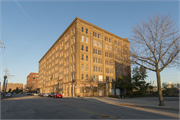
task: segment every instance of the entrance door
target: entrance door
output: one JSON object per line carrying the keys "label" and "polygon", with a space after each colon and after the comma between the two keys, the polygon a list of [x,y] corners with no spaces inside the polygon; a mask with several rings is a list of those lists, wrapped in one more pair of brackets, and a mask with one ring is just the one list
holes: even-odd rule
{"label": "entrance door", "polygon": [[103,90],[99,90],[99,96],[103,96]]}

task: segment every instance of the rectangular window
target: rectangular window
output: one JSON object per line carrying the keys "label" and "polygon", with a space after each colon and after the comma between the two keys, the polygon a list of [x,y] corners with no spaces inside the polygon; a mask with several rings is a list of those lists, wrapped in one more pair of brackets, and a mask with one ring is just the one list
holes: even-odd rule
{"label": "rectangular window", "polygon": [[97,63],[97,58],[93,57],[93,62],[96,63]]}
{"label": "rectangular window", "polygon": [[102,72],[102,67],[99,67],[98,70],[100,72]]}
{"label": "rectangular window", "polygon": [[94,81],[97,81],[97,75],[94,75]]}
{"label": "rectangular window", "polygon": [[88,74],[86,74],[86,80],[88,80]]}
{"label": "rectangular window", "polygon": [[118,46],[120,46],[120,42],[118,42]]}
{"label": "rectangular window", "polygon": [[108,65],[108,61],[106,60],[105,59],[105,64]]}
{"label": "rectangular window", "polygon": [[112,53],[109,53],[109,58],[112,58]]}
{"label": "rectangular window", "polygon": [[106,73],[109,73],[109,68],[106,68]]}
{"label": "rectangular window", "polygon": [[88,65],[86,65],[86,71],[88,71]]}
{"label": "rectangular window", "polygon": [[82,32],[84,32],[84,28],[82,26]]}
{"label": "rectangular window", "polygon": [[81,79],[84,80],[84,74],[82,74]]}
{"label": "rectangular window", "polygon": [[88,61],[88,56],[86,56],[86,61]]}
{"label": "rectangular window", "polygon": [[105,45],[105,49],[108,49],[108,45],[106,43]]}
{"label": "rectangular window", "polygon": [[98,58],[98,63],[102,64],[102,59]]}
{"label": "rectangular window", "polygon": [[112,43],[112,39],[110,38],[109,37],[109,42]]}
{"label": "rectangular window", "polygon": [[84,36],[82,36],[82,40],[80,41],[84,42]]}
{"label": "rectangular window", "polygon": [[98,42],[98,46],[101,47],[101,42]]}
{"label": "rectangular window", "polygon": [[97,41],[95,40],[93,40],[93,45],[97,46]]}
{"label": "rectangular window", "polygon": [[109,50],[112,50],[112,46],[109,46]]}
{"label": "rectangular window", "polygon": [[105,36],[105,41],[108,41],[108,37]]}
{"label": "rectangular window", "polygon": [[84,60],[84,55],[82,53],[82,60]]}
{"label": "rectangular window", "polygon": [[86,43],[88,43],[88,38],[86,36]]}
{"label": "rectangular window", "polygon": [[83,52],[84,48],[84,47],[83,44],[81,49]]}
{"label": "rectangular window", "polygon": [[88,34],[88,29],[86,29],[86,34]]}
{"label": "rectangular window", "polygon": [[115,39],[114,44],[117,45],[117,41]]}
{"label": "rectangular window", "polygon": [[118,52],[118,48],[115,48],[115,52]]}
{"label": "rectangular window", "polygon": [[109,76],[106,76],[106,81],[109,82]]}
{"label": "rectangular window", "polygon": [[113,62],[111,61],[110,60],[110,65],[113,66]]}
{"label": "rectangular window", "polygon": [[97,72],[97,66],[93,66],[93,71],[96,72]]}
{"label": "rectangular window", "polygon": [[97,49],[93,49],[93,53],[96,54],[97,54]]}
{"label": "rectangular window", "polygon": [[102,55],[101,52],[101,50],[98,50],[98,55]]}
{"label": "rectangular window", "polygon": [[84,70],[84,64],[81,65],[81,70]]}
{"label": "rectangular window", "polygon": [[88,46],[86,46],[86,52],[88,52]]}
{"label": "rectangular window", "polygon": [[105,57],[108,57],[108,53],[106,51],[105,53]]}

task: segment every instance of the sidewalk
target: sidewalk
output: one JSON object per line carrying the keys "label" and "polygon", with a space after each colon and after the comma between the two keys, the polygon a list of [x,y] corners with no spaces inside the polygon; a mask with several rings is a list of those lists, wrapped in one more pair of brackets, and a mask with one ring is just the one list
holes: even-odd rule
{"label": "sidewalk", "polygon": [[165,106],[159,106],[159,98],[157,97],[149,97],[133,98],[122,98],[124,99],[111,98],[107,97],[101,98],[96,97],[98,98],[94,98],[104,102],[111,104],[119,105],[124,106],[128,106],[141,107],[152,108],[165,109],[179,111],[179,97],[164,97],[164,102]]}
{"label": "sidewalk", "polygon": [[88,99],[94,99],[110,104],[124,106],[130,106],[139,107],[152,108],[163,109],[179,111],[179,97],[163,97],[165,106],[159,106],[159,98],[157,97],[149,97],[133,98],[121,98],[121,99],[106,97],[64,97],[66,98],[73,99],[71,98],[83,100]]}

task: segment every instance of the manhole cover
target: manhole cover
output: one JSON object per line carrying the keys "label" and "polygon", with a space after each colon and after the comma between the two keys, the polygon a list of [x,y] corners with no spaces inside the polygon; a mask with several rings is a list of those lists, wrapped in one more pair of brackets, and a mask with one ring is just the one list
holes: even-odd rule
{"label": "manhole cover", "polygon": [[104,118],[109,118],[111,116],[106,115],[102,115],[99,117]]}

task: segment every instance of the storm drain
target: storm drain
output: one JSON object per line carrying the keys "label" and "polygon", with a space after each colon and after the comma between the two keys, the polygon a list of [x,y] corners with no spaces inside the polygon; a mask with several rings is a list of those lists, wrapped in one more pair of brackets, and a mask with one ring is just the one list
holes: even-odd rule
{"label": "storm drain", "polygon": [[104,118],[109,118],[111,116],[106,115],[102,115],[99,117]]}

